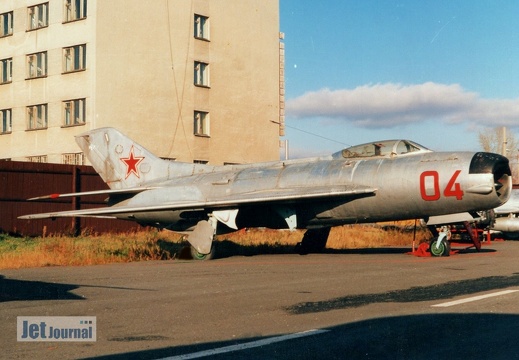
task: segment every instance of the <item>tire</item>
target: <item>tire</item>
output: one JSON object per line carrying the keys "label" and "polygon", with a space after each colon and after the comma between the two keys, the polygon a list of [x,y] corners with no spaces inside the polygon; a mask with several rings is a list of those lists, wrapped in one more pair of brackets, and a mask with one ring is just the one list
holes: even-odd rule
{"label": "tire", "polygon": [[450,256],[451,246],[450,241],[446,240],[441,241],[444,243],[445,243],[445,251],[443,255],[444,256]]}
{"label": "tire", "polygon": [[448,256],[450,255],[450,244],[447,240],[443,239],[437,248],[436,245],[437,238],[433,238],[430,242],[429,246],[429,250],[431,254],[433,257]]}
{"label": "tire", "polygon": [[210,253],[206,254],[202,254],[198,252],[195,248],[191,246],[191,256],[193,260],[198,260],[205,261],[213,259],[215,254],[215,247],[214,244],[211,248]]}

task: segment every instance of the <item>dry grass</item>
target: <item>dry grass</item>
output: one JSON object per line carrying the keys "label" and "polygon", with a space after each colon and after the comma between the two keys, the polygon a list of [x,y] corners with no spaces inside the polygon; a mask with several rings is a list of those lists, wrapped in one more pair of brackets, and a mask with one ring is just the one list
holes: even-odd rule
{"label": "dry grass", "polygon": [[180,235],[173,233],[153,231],[144,231],[135,233],[80,236],[76,237],[54,236],[43,238],[19,238],[0,236],[0,269],[12,268],[35,267],[62,265],[86,265],[149,260],[170,259],[180,246]]}
{"label": "dry grass", "polygon": [[[65,265],[85,265],[152,260],[171,259],[187,244],[182,235],[167,231],[148,230],[134,233],[98,235],[84,235],[77,237],[54,236],[43,238],[18,238],[0,235],[0,269]],[[378,226],[351,225],[333,228],[328,239],[327,248],[336,249],[369,248],[392,246],[400,246],[411,247],[414,237],[417,245],[428,239],[430,235],[427,230],[419,228],[415,236],[413,231],[399,225],[390,224],[391,230],[385,230]],[[304,231],[281,231],[265,229],[251,229],[218,236],[217,257],[293,252],[294,247],[302,238]]]}
{"label": "dry grass", "polygon": [[413,226],[405,226],[390,224],[386,224],[383,228],[379,226],[357,225],[351,225],[333,228],[331,232],[326,246],[333,249],[364,248],[373,248],[391,246],[406,246],[411,247],[414,239],[417,244],[429,240],[431,236],[430,232],[425,228],[417,228],[415,234]]}

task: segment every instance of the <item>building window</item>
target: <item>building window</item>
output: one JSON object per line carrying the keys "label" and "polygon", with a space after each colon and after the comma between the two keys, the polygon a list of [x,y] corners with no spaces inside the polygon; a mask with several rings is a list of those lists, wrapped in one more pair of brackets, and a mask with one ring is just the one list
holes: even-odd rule
{"label": "building window", "polygon": [[210,127],[209,112],[195,111],[194,114],[194,134],[198,136],[210,136]]}
{"label": "building window", "polygon": [[49,26],[48,25],[48,20],[49,16],[48,11],[49,6],[47,1],[47,3],[43,3],[35,6],[28,7],[28,30],[33,30]]}
{"label": "building window", "polygon": [[12,82],[12,58],[10,58],[6,59],[0,60],[0,72],[1,70],[0,79],[0,84],[8,83]]}
{"label": "building window", "polygon": [[85,165],[84,157],[84,153],[66,153],[62,154],[62,162],[63,164],[74,165]]}
{"label": "building window", "polygon": [[85,70],[86,66],[86,44],[63,48],[63,73]]}
{"label": "building window", "polygon": [[5,110],[0,110],[1,132],[2,134],[11,133],[12,131],[12,110],[10,109],[3,109]]}
{"label": "building window", "polygon": [[64,0],[64,22],[69,22],[86,18],[87,14],[87,0]]}
{"label": "building window", "polygon": [[13,34],[13,12],[11,11],[12,12],[8,12],[0,14],[0,27],[1,25],[0,32],[0,37],[8,36]]}
{"label": "building window", "polygon": [[27,78],[34,78],[43,77],[47,75],[47,52],[34,53],[36,54],[27,55]]}
{"label": "building window", "polygon": [[206,164],[209,162],[206,160],[195,160],[197,159],[193,160],[193,163],[196,164]]}
{"label": "building window", "polygon": [[194,84],[198,86],[203,86],[208,87],[209,85],[209,64],[201,62],[195,61],[194,64]]}
{"label": "building window", "polygon": [[209,18],[201,15],[195,14],[194,17],[194,37],[198,39],[210,40],[209,39]]}
{"label": "building window", "polygon": [[27,161],[31,162],[42,163],[47,163],[48,161],[47,155],[40,155],[38,156],[31,156],[27,157]]}
{"label": "building window", "polygon": [[47,104],[41,104],[39,105],[27,106],[27,130],[46,129],[47,127]]}
{"label": "building window", "polygon": [[80,125],[85,124],[86,112],[85,99],[77,99],[73,100],[63,101],[64,126],[69,126]]}

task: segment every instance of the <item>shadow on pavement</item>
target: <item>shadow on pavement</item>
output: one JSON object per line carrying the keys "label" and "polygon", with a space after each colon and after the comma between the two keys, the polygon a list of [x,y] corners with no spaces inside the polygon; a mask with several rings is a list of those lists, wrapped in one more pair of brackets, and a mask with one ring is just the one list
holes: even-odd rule
{"label": "shadow on pavement", "polygon": [[83,300],[83,298],[70,292],[71,291],[77,289],[80,285],[51,283],[36,281],[29,281],[12,279],[8,279],[4,276],[0,275],[0,302],[25,300],[23,301],[32,300]]}
{"label": "shadow on pavement", "polygon": [[59,300],[85,300],[86,298],[70,292],[81,287],[105,288],[119,290],[146,291],[154,291],[156,290],[111,286],[102,286],[78,284],[71,284],[51,283],[36,281],[30,281],[4,278],[6,277],[0,274],[0,302],[15,301]]}
{"label": "shadow on pavement", "polygon": [[398,290],[380,293],[370,294],[349,295],[328,300],[313,302],[305,302],[293,305],[285,309],[292,314],[303,314],[323,312],[340,309],[353,308],[376,303],[402,303],[450,299],[457,296],[466,295],[487,291],[502,289],[519,286],[519,274],[515,274],[510,276],[493,276],[471,279],[455,281],[429,286],[412,287],[408,289]]}
{"label": "shadow on pavement", "polygon": [[341,325],[329,328],[324,333],[258,346],[248,347],[248,343],[267,339],[271,337],[258,337],[229,341],[187,345],[101,356],[89,359],[155,359],[174,356],[181,358],[197,358],[201,357],[215,359],[285,359],[289,358],[308,359],[462,359],[519,359],[519,344],[516,339],[519,328],[519,315],[501,314],[468,314],[452,313],[450,314],[429,314],[379,318]]}

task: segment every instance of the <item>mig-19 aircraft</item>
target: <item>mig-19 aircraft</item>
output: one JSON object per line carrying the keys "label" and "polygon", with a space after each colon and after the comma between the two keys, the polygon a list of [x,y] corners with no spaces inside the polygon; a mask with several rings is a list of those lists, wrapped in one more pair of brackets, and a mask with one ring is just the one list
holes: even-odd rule
{"label": "mig-19 aircraft", "polygon": [[170,161],[161,159],[113,128],[99,128],[77,136],[76,141],[90,162],[110,189],[86,192],[50,195],[34,199],[83,196],[105,193],[108,197],[108,207],[25,215],[20,218],[31,219],[66,217],[108,217],[134,221],[143,225],[189,233],[188,239],[195,259],[207,259],[213,255],[213,235],[243,228],[260,227],[279,229],[307,229],[300,244],[300,251],[317,247],[324,248],[331,227],[338,225],[424,218],[438,215],[491,209],[500,206],[508,200],[511,190],[511,175],[508,159],[498,154],[482,152],[434,152],[409,140],[395,140],[374,142],[348,148],[328,156],[321,157],[250,164],[217,166]]}

